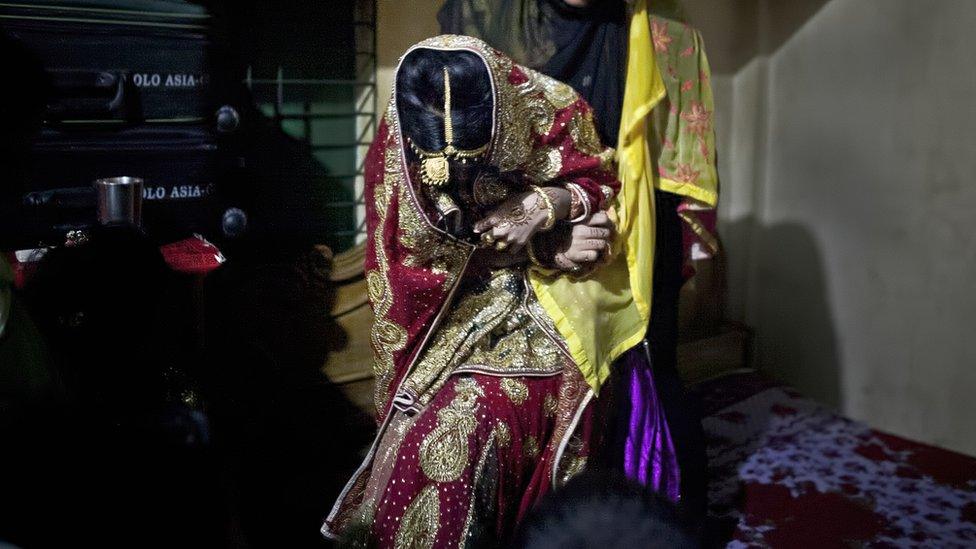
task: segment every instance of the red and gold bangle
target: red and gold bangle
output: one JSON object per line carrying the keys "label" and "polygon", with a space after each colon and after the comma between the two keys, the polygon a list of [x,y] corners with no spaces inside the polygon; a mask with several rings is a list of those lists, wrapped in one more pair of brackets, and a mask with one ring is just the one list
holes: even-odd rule
{"label": "red and gold bangle", "polygon": [[568,222],[572,223],[577,223],[589,217],[590,211],[590,203],[588,198],[580,186],[574,183],[568,182],[564,186],[571,196],[571,204]]}

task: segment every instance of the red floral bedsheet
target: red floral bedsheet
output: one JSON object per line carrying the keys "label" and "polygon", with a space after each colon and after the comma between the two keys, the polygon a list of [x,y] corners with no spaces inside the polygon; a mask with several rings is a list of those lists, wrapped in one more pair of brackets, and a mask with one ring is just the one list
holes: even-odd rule
{"label": "red floral bedsheet", "polygon": [[730,547],[976,547],[976,458],[893,436],[841,416],[789,388],[753,374],[735,374],[698,386],[705,416],[703,423],[708,440],[710,513],[717,522],[732,525]]}

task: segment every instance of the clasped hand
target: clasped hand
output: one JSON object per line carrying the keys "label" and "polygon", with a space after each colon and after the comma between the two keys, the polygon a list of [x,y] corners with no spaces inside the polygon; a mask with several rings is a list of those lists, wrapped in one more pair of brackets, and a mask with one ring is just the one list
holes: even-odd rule
{"label": "clasped hand", "polygon": [[[565,219],[569,209],[569,193],[565,189],[550,187],[545,190],[555,211],[551,214],[546,209],[550,206],[533,190],[511,198],[474,226],[475,233],[479,234],[483,244],[501,253],[491,263],[506,264],[524,259],[524,249],[527,243],[545,226],[551,215],[558,219]],[[597,262],[608,257],[614,234],[613,224],[606,212],[600,211],[579,223],[575,223],[570,229],[546,233],[545,246],[550,252],[546,255],[557,269],[580,274],[586,267],[595,267]]]}
{"label": "clasped hand", "polygon": [[[518,255],[531,237],[545,225],[550,216],[556,216],[556,212],[548,212],[549,205],[534,191],[528,191],[508,199],[486,218],[477,222],[474,226],[475,233],[480,235],[482,243],[513,255]],[[555,208],[554,192],[549,191],[540,191],[550,193],[550,201]],[[567,192],[561,189],[553,189],[557,191]]]}

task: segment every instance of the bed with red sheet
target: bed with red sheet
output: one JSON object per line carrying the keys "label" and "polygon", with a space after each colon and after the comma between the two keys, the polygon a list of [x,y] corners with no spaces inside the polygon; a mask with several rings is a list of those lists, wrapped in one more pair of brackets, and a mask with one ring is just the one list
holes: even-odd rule
{"label": "bed with red sheet", "polygon": [[807,398],[791,388],[753,373],[736,373],[699,384],[694,391],[701,397],[708,448],[710,483],[710,513],[716,524],[725,524],[729,547],[976,547],[976,458],[880,432],[843,416]]}

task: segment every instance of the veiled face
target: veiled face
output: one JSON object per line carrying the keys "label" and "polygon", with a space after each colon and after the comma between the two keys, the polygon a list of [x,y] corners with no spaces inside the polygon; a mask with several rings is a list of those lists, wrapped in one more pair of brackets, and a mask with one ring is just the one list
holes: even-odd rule
{"label": "veiled face", "polygon": [[[513,62],[509,57],[476,38],[457,35],[443,35],[424,40],[407,51],[398,67],[389,120],[396,134],[396,144],[404,159],[408,187],[427,222],[458,237],[471,236],[470,228],[509,197],[532,184],[543,185],[575,170],[599,170],[610,151],[586,138],[593,133],[588,110],[579,104],[579,96],[571,87]],[[461,159],[444,153],[448,151],[444,125],[444,79],[440,76],[456,56],[467,58],[469,72],[451,70],[452,105],[450,118],[459,136],[455,148],[488,146],[482,157]],[[466,116],[462,105],[466,102],[454,90],[467,94],[481,85],[481,109],[476,116]],[[422,164],[428,153],[449,158],[447,169],[429,164],[425,183]],[[414,54],[427,57],[430,62],[419,71]],[[429,175],[449,172],[449,176],[435,180]],[[466,132],[479,136],[476,140],[460,137]]]}
{"label": "veiled face", "polygon": [[494,87],[488,65],[484,58],[469,50],[443,50],[428,48],[419,48],[407,53],[398,70],[396,96],[401,130],[407,145],[405,151],[415,183],[419,182],[419,195],[436,215],[442,227],[458,237],[472,236],[474,223],[480,220],[510,196],[515,187],[522,187],[521,178],[511,174],[500,174],[498,168],[489,162],[490,145],[494,123],[495,102]]}

